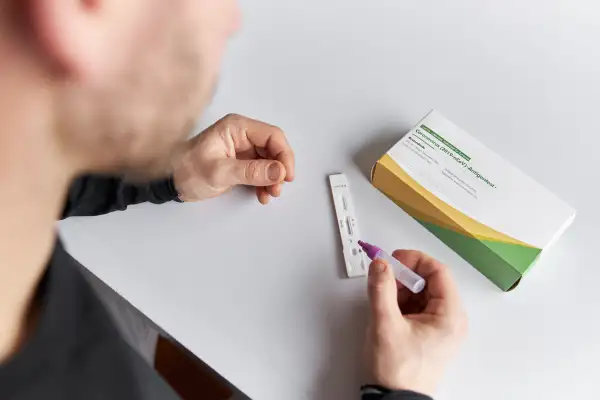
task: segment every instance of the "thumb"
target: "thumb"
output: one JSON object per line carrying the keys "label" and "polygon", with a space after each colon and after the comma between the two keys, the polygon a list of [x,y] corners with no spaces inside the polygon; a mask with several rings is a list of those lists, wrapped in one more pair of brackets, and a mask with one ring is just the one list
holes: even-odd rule
{"label": "thumb", "polygon": [[398,303],[397,296],[397,287],[396,280],[390,265],[383,261],[379,260],[374,260],[369,268],[368,285],[368,293],[372,317],[375,324],[391,319],[395,319],[402,316]]}
{"label": "thumb", "polygon": [[228,175],[232,180],[231,184],[237,184],[262,187],[274,185],[280,183],[285,179],[286,173],[284,165],[280,161],[262,159],[248,160],[240,160],[234,159],[229,161],[231,170]]}

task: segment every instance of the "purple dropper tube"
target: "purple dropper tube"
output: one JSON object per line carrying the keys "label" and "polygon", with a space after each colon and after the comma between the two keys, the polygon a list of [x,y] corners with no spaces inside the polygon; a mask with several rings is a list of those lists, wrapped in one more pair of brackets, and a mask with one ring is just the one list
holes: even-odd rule
{"label": "purple dropper tube", "polygon": [[424,288],[426,283],[423,278],[378,247],[359,240],[358,243],[372,261],[373,260],[379,259],[383,260],[392,266],[396,279],[411,291],[416,294],[421,292]]}

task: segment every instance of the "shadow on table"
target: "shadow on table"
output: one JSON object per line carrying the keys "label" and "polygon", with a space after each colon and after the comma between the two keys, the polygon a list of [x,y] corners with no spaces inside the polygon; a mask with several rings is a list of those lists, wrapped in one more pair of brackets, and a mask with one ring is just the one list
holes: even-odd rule
{"label": "shadow on table", "polygon": [[315,380],[314,391],[310,398],[316,400],[359,399],[360,386],[365,383],[364,362],[363,352],[364,342],[368,320],[368,304],[364,296],[357,296],[356,301],[344,305],[342,310],[338,301],[330,304],[337,304],[337,308],[331,307],[325,314],[325,318],[323,322],[323,336],[324,344],[323,348],[327,349],[318,370],[318,375]]}
{"label": "shadow on table", "polygon": [[353,156],[353,161],[368,179],[369,181],[371,177],[371,170],[379,158],[384,154],[410,130],[410,127],[387,127],[373,132],[370,136],[367,143],[356,151]]}

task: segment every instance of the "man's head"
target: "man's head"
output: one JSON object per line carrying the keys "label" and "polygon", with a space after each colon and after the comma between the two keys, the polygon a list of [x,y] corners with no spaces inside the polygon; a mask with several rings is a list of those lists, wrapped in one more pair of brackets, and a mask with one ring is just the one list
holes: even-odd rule
{"label": "man's head", "polygon": [[49,97],[48,131],[70,157],[78,160],[83,168],[101,171],[145,172],[155,173],[164,170],[174,149],[183,141],[212,96],[226,42],[240,22],[235,0],[0,0],[0,58],[2,63],[18,62],[23,74],[32,74],[24,90],[37,89],[32,96],[44,91]]}

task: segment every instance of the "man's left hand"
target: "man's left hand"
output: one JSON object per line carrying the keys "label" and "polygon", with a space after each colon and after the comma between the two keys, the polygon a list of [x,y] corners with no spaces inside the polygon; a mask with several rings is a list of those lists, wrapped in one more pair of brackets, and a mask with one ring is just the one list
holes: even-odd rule
{"label": "man's left hand", "polygon": [[284,180],[291,183],[294,179],[294,169],[295,165],[294,154],[282,130],[274,126],[242,116],[231,114],[220,120],[196,137],[189,141],[182,157],[176,162],[174,170],[174,180],[180,199],[187,202],[201,200],[218,196],[237,185],[256,186],[256,195],[261,204],[268,204],[271,197],[280,197]]}

